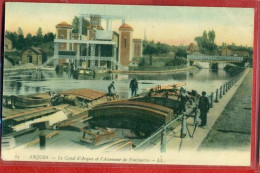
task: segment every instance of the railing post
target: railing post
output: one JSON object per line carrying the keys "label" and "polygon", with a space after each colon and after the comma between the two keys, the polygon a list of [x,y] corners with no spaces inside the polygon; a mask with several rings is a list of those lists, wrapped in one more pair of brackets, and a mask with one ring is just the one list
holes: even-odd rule
{"label": "railing post", "polygon": [[225,89],[226,85],[227,84],[223,84],[223,95],[225,95],[225,93],[226,87]]}
{"label": "railing post", "polygon": [[161,152],[166,152],[166,128],[164,125],[164,128],[161,134]]}
{"label": "railing post", "polygon": [[213,101],[214,93],[212,91],[211,96],[210,106],[212,109],[213,105]]}
{"label": "railing post", "polygon": [[226,93],[228,90],[228,81],[225,85],[226,87],[225,86],[226,89]]}
{"label": "railing post", "polygon": [[218,102],[218,97],[219,97],[218,93],[218,89],[216,89],[216,95],[215,102]]}
{"label": "railing post", "polygon": [[220,86],[220,89],[219,98],[222,98],[222,86]]}
{"label": "railing post", "polygon": [[186,118],[185,112],[183,115],[182,122],[181,132],[181,136],[179,137],[184,138],[186,136],[187,132]]}

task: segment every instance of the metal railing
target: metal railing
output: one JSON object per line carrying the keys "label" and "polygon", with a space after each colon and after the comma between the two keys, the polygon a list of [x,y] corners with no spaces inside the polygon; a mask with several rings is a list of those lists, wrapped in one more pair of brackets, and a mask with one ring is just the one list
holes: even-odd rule
{"label": "metal railing", "polygon": [[[186,136],[186,134],[187,130],[189,134],[191,138],[192,138],[198,124],[199,115],[197,111],[197,107],[194,107],[183,113],[179,115],[173,120],[168,123],[163,125],[155,132],[150,136],[135,147],[134,150],[146,149],[144,148],[147,147],[151,144],[155,142],[159,139],[161,139],[161,149],[160,147],[161,152],[165,152],[166,150],[166,139],[167,129],[176,122],[180,120],[181,128],[181,133],[180,137],[182,138]],[[228,90],[232,88],[245,72],[245,68],[242,72],[235,76],[225,83],[218,88],[217,87],[216,91],[207,96],[209,100],[210,106],[212,109],[214,102],[219,102],[222,97],[226,94]],[[194,117],[194,129],[193,134],[190,134],[190,133],[187,128],[187,117]]]}
{"label": "metal railing", "polygon": [[134,150],[137,150],[142,148],[148,145],[157,140],[161,137],[161,133],[171,125],[175,122],[181,119],[184,115],[185,114],[182,114],[180,115],[176,118],[167,124],[162,126],[162,127],[145,140],[135,147]]}
{"label": "metal railing", "polygon": [[230,79],[230,80],[226,82],[218,88],[217,88],[215,92],[213,92],[209,95],[207,96],[209,100],[210,104],[211,109],[212,108],[214,104],[215,103],[213,102],[218,103],[223,96],[227,93],[227,91],[231,89],[241,77],[244,74],[245,70],[244,68],[244,70],[235,76]]}

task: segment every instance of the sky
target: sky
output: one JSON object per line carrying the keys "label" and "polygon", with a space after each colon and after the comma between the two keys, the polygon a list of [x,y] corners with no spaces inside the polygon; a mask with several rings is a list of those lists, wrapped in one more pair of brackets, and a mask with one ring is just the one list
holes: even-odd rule
{"label": "sky", "polygon": [[[216,34],[215,43],[220,45],[224,42],[230,44],[235,43],[236,45],[253,46],[254,12],[254,8],[232,8],[200,7],[185,7],[163,6],[143,6],[121,5],[101,5],[79,4],[32,3],[17,3],[9,2],[6,3],[5,26],[5,30],[12,31],[17,31],[19,26],[22,28],[24,35],[30,33],[34,35],[39,27],[41,27],[44,34],[48,32],[56,32],[55,25],[64,21],[71,24],[74,17],[80,14],[90,14],[111,15],[125,18],[125,22],[134,28],[133,37],[143,39],[145,31],[148,40],[152,40],[173,45],[187,45],[193,41],[195,44],[194,37],[201,36],[204,30],[208,31],[213,29]],[[117,31],[122,23],[121,20],[114,19],[112,23],[112,30]],[[102,25],[105,29],[105,21],[103,21]]]}

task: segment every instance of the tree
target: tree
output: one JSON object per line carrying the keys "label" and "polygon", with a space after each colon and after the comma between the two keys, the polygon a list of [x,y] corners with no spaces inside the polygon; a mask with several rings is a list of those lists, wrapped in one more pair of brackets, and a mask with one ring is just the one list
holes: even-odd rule
{"label": "tree", "polygon": [[196,41],[200,51],[203,49],[202,46],[202,37],[196,37],[195,40]]}
{"label": "tree", "polygon": [[154,54],[158,54],[158,49],[157,49],[155,44],[152,40],[151,42],[148,42],[144,45],[143,54],[148,54],[150,58],[149,59],[150,66],[152,66],[152,55]]}
{"label": "tree", "polygon": [[215,39],[215,32],[216,31],[212,30],[207,33],[205,30],[202,35],[203,36],[195,37],[195,41],[196,41],[199,47],[201,53],[212,54],[214,54],[217,50],[218,48],[216,44],[214,43]]}
{"label": "tree", "polygon": [[43,38],[42,29],[40,26],[37,31],[35,36],[33,36],[33,44],[34,46],[38,46],[43,42]]}
{"label": "tree", "polygon": [[55,36],[52,32],[49,32],[43,36],[43,42],[50,42],[54,40]]}
{"label": "tree", "polygon": [[[79,17],[75,16],[72,22],[72,32],[74,33],[78,33],[79,31]],[[90,24],[90,22],[84,18],[82,18],[82,33],[83,35],[87,35],[87,28]]]}
{"label": "tree", "polygon": [[16,32],[12,32],[6,31],[6,34],[5,34],[7,38],[11,40],[14,48],[18,47],[17,46],[18,38],[18,34]]}
{"label": "tree", "polygon": [[22,31],[21,27],[18,27],[18,35],[23,35],[23,31]]}
{"label": "tree", "polygon": [[26,47],[27,48],[31,47],[33,44],[33,37],[31,33],[28,33],[25,39]]}
{"label": "tree", "polygon": [[19,50],[23,50],[25,47],[25,40],[22,29],[19,27],[18,30],[18,36],[16,48]]}
{"label": "tree", "polygon": [[216,31],[212,30],[208,32],[208,37],[210,42],[213,43],[214,43],[215,37],[215,32]]}
{"label": "tree", "polygon": [[176,57],[183,57],[187,58],[187,50],[184,48],[179,48],[176,53],[176,55],[175,53]]}

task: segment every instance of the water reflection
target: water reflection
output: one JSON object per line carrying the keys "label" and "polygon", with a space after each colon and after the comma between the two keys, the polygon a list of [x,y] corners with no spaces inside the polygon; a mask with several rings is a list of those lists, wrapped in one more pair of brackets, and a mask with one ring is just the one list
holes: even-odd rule
{"label": "water reflection", "polygon": [[53,71],[26,72],[19,74],[15,74],[4,76],[3,87],[3,95],[24,95],[52,91],[58,92],[64,90],[76,88],[89,88],[107,92],[107,86],[110,84],[111,80],[115,80],[115,86],[117,94],[119,94],[121,98],[126,98],[130,97],[130,93],[129,84],[131,79],[135,78],[138,80],[139,88],[138,93],[142,92],[145,88],[150,87],[155,85],[172,83],[185,82],[187,83],[186,89],[195,89],[199,91],[206,90],[208,93],[213,91],[227,80],[232,77],[223,70],[222,68],[217,71],[213,71],[209,69],[202,69],[200,70],[190,71],[174,73],[170,74],[155,74],[151,73],[145,74],[109,74],[100,78],[91,79],[85,80],[79,80],[71,78],[67,73],[61,73],[57,74]]}

